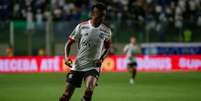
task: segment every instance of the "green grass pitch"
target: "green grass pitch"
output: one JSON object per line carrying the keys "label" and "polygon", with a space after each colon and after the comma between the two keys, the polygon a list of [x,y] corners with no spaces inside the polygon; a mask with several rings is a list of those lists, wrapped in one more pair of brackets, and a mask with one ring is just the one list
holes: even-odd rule
{"label": "green grass pitch", "polygon": [[[201,101],[201,72],[178,72],[174,73],[139,73],[136,81],[135,85],[129,85],[128,80],[129,75],[126,73],[103,73],[100,78],[98,87],[95,90],[93,98],[93,101]],[[64,86],[65,73],[44,73],[38,74],[0,74],[0,101],[58,101],[58,97],[62,94]],[[72,101],[80,101],[81,97],[82,97],[84,85],[81,89],[77,89],[71,100]]]}

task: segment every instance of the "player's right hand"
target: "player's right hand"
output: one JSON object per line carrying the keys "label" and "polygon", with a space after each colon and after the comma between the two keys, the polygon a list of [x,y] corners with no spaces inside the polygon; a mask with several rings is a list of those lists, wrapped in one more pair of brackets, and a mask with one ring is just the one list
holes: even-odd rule
{"label": "player's right hand", "polygon": [[66,65],[71,68],[72,68],[72,64],[73,64],[72,60],[70,58],[66,58],[68,59],[65,59],[65,65]]}
{"label": "player's right hand", "polygon": [[95,66],[97,67],[101,67],[103,60],[101,59],[97,60],[95,60]]}

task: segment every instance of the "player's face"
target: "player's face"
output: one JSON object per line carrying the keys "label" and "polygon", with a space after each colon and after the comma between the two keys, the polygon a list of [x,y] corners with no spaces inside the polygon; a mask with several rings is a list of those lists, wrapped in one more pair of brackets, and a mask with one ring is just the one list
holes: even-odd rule
{"label": "player's face", "polygon": [[130,40],[130,41],[132,44],[136,44],[136,40],[133,36]]}
{"label": "player's face", "polygon": [[100,10],[96,8],[94,8],[92,12],[92,20],[93,18],[96,22],[97,23],[102,23],[105,19],[106,14],[106,10]]}

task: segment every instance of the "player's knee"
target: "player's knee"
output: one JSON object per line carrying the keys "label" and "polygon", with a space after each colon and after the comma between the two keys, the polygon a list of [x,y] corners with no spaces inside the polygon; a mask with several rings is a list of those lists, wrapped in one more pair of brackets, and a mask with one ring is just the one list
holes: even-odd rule
{"label": "player's knee", "polygon": [[59,101],[69,101],[70,97],[71,99],[72,93],[73,92],[66,91],[65,92],[59,99]]}
{"label": "player's knee", "polygon": [[135,73],[137,71],[136,67],[134,67],[133,70]]}
{"label": "player's knee", "polygon": [[93,90],[95,87],[95,85],[91,83],[88,83],[90,84],[86,87],[86,91],[93,91]]}
{"label": "player's knee", "polygon": [[75,87],[70,84],[67,84],[66,87],[64,94],[66,98],[67,96],[67,98],[71,97],[72,93],[73,94]]}
{"label": "player's knee", "polygon": [[87,83],[86,90],[93,91],[94,87],[95,89],[96,83],[96,78],[92,77],[89,77],[87,81],[86,80]]}
{"label": "player's knee", "polygon": [[69,96],[65,95],[62,95],[59,99],[59,101],[69,101]]}
{"label": "player's knee", "polygon": [[93,90],[86,89],[85,94],[85,96],[89,97],[92,96],[93,92]]}

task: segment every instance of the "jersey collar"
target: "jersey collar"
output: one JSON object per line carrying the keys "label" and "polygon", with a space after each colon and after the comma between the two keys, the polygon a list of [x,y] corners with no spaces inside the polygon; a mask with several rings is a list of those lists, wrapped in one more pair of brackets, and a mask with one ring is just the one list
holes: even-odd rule
{"label": "jersey collar", "polygon": [[92,24],[92,20],[89,20],[88,22],[90,26],[91,27],[97,29],[99,29],[102,25],[101,23],[98,27],[94,27]]}

